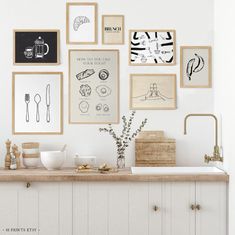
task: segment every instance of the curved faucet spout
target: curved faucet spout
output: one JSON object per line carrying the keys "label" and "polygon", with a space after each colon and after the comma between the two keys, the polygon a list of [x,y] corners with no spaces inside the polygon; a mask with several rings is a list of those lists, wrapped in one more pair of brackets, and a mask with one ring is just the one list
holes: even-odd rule
{"label": "curved faucet spout", "polygon": [[215,123],[215,146],[218,146],[218,122],[217,117],[213,114],[189,114],[185,116],[184,123],[184,133],[186,136],[187,132],[187,120],[189,117],[196,116],[201,116],[201,117],[205,116],[212,117],[214,119]]}

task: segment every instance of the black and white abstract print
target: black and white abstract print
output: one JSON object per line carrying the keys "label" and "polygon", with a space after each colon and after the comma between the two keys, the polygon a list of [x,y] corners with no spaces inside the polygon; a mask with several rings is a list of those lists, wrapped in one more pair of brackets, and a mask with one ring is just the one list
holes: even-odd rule
{"label": "black and white abstract print", "polygon": [[130,41],[130,64],[133,65],[153,64],[158,65],[167,65],[174,64],[174,57],[175,31],[155,31],[131,31],[130,36],[131,36]]}

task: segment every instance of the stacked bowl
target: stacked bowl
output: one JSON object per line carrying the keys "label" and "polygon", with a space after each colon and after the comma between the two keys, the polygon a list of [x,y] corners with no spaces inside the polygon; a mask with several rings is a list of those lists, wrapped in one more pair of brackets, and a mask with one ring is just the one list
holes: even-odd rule
{"label": "stacked bowl", "polygon": [[37,142],[30,142],[28,143],[23,143],[22,146],[22,151],[23,163],[26,168],[36,168],[39,164],[40,160],[39,143]]}

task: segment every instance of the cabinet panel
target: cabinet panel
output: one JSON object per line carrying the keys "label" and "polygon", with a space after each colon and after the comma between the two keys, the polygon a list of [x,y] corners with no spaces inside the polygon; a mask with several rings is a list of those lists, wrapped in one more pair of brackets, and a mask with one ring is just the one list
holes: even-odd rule
{"label": "cabinet panel", "polygon": [[106,183],[91,183],[90,185],[89,183],[89,188],[88,203],[89,207],[88,211],[89,215],[89,235],[108,235],[108,184]]}
{"label": "cabinet panel", "polygon": [[200,205],[201,209],[196,212],[196,235],[226,235],[226,183],[222,182],[196,182],[196,204]]}
{"label": "cabinet panel", "polygon": [[190,205],[195,203],[195,182],[170,182],[168,183],[164,183],[163,188],[163,196],[162,198],[164,207],[163,210],[163,235],[195,235],[195,211],[190,209]]}
{"label": "cabinet panel", "polygon": [[[37,187],[36,186],[34,187],[26,188],[25,183],[23,186],[22,184],[18,192],[18,228],[24,228],[24,229],[28,228],[35,229],[38,231],[39,226],[38,222],[38,216],[39,212],[38,201],[39,199],[38,194],[39,192]],[[35,231],[31,231],[33,232],[24,232],[26,233],[24,234],[35,235]]]}
{"label": "cabinet panel", "polygon": [[[11,183],[0,183],[0,234],[2,235],[6,234],[6,229],[11,228],[17,228],[18,226],[18,213],[17,209],[18,207],[18,192],[19,184]],[[16,234],[15,232],[7,232],[8,235],[11,235]]]}
{"label": "cabinet panel", "polygon": [[[162,201],[162,183],[157,183],[153,182],[155,183],[149,183],[149,235],[161,235],[162,233],[162,212],[164,211],[164,207]],[[154,206],[157,206],[156,210],[155,210]]]}
{"label": "cabinet panel", "polygon": [[149,234],[149,210],[148,187],[148,183],[144,182],[146,183],[134,183],[130,184],[129,199],[129,235],[141,235],[145,234],[145,235]]}
{"label": "cabinet panel", "polygon": [[129,228],[128,224],[129,218],[128,220],[129,212],[128,214],[129,193],[129,184],[127,183],[112,183],[114,184],[110,184],[109,189],[108,212],[108,225],[109,235],[120,235],[120,234],[124,235],[128,235],[128,228]]}
{"label": "cabinet panel", "polygon": [[78,182],[74,183],[73,184],[73,234],[80,235],[85,234],[83,235],[87,235],[89,230],[88,229],[88,207],[88,197],[89,193],[88,188],[88,183],[84,182]]}

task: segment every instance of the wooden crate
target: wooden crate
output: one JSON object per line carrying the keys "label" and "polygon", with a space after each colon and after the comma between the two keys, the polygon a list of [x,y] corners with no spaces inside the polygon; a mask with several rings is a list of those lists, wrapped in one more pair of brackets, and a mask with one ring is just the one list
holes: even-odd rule
{"label": "wooden crate", "polygon": [[164,137],[164,132],[162,131],[145,131],[140,133],[140,134],[137,139],[136,137],[135,144],[135,145],[136,166],[175,166],[176,162],[175,156],[176,148],[175,139],[171,139]]}

